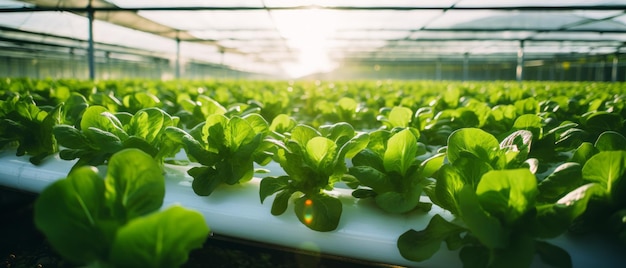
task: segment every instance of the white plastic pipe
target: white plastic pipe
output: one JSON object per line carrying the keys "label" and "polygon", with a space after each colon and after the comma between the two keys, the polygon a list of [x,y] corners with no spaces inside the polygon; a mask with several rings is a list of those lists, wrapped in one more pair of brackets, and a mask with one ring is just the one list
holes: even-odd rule
{"label": "white plastic pipe", "polygon": [[[327,254],[374,262],[405,266],[440,267],[462,267],[457,251],[448,251],[443,243],[440,250],[429,260],[417,263],[406,260],[398,252],[396,241],[401,234],[410,229],[421,230],[425,228],[433,215],[439,214],[450,220],[453,216],[435,205],[429,213],[415,212],[402,215],[388,214],[379,209],[369,200],[358,200],[352,197],[349,189],[337,189],[331,193],[343,202],[343,211],[338,228],[330,232],[319,232],[311,230],[298,221],[291,203],[284,215],[274,216],[270,213],[273,196],[268,197],[261,205],[258,191],[260,179],[256,178],[245,184],[232,186],[224,185],[220,186],[208,197],[196,196],[191,187],[192,178],[187,175],[185,167],[166,166],[166,192],[164,207],[174,204],[178,204],[201,212],[212,231],[217,234]],[[49,159],[39,166],[32,165],[26,157],[14,157],[13,152],[3,151],[0,155],[0,185],[38,193],[51,183],[66,176],[75,161],[63,161],[57,157]],[[569,252],[575,267],[617,267],[626,262],[626,246],[598,236],[577,237],[569,236],[563,236],[549,241],[560,246]],[[543,263],[537,258],[532,266],[543,267]],[[428,201],[426,196],[423,201]]]}

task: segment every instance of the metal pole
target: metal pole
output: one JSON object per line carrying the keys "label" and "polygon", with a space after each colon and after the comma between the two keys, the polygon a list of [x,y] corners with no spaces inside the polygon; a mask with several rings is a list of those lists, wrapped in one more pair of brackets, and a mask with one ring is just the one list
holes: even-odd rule
{"label": "metal pole", "polygon": [[89,75],[89,79],[94,81],[95,77],[95,72],[94,51],[94,40],[93,31],[94,11],[91,6],[91,2],[90,0],[88,7],[89,34],[88,43],[88,55]]}
{"label": "metal pole", "polygon": [[180,57],[181,59],[180,52],[180,40],[177,36],[176,41],[176,50],[175,69],[175,75],[176,79],[180,79],[181,77],[181,70]]}
{"label": "metal pole", "polygon": [[618,54],[617,52],[614,56],[612,63],[611,81],[614,82],[618,81],[617,80],[618,68]]}
{"label": "metal pole", "polygon": [[469,58],[469,54],[467,51],[464,55],[463,68],[463,81],[468,81],[469,75]]}
{"label": "metal pole", "polygon": [[520,46],[518,50],[517,59],[516,75],[516,79],[519,83],[520,82],[523,80],[523,75],[524,55],[524,40],[520,40]]}
{"label": "metal pole", "polygon": [[441,59],[438,59],[436,63],[436,80],[442,80],[442,66]]}

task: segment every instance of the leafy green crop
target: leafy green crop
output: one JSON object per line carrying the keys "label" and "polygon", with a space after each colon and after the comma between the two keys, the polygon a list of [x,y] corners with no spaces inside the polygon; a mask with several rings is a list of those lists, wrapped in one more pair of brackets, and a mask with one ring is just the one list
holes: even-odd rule
{"label": "leafy green crop", "polygon": [[74,170],[65,178],[55,182],[42,191],[35,204],[35,224],[46,236],[51,245],[62,256],[75,264],[108,265],[116,267],[177,267],[185,262],[190,251],[201,246],[210,232],[201,214],[178,206],[173,206],[159,212],[165,192],[165,185],[162,170],[150,156],[138,149],[127,149],[114,154],[110,159],[105,178],[101,178],[97,170],[90,167],[81,167]]}
{"label": "leafy green crop", "polygon": [[[555,202],[540,203],[536,200],[539,194],[537,179],[532,172],[533,162],[526,158],[531,147],[532,133],[526,130],[521,130],[513,133],[499,144],[495,137],[479,129],[461,129],[451,135],[448,142],[447,158],[449,163],[443,165],[435,176],[437,180],[434,191],[428,192],[433,202],[450,211],[462,221],[447,223],[440,215],[433,217],[429,225],[422,231],[409,230],[398,239],[398,247],[404,257],[411,260],[420,261],[427,259],[438,250],[440,243],[445,241],[449,249],[461,249],[460,257],[465,267],[499,267],[503,266],[528,267],[531,263],[534,255],[538,254],[547,264],[568,267],[572,265],[569,255],[561,249],[542,240],[555,237],[566,231],[574,220],[584,212],[590,199],[601,191],[601,187],[591,184],[581,186]],[[425,251],[419,250],[424,247],[430,248]]]}
{"label": "leafy green crop", "polygon": [[30,162],[36,165],[40,164],[44,158],[58,151],[57,142],[52,134],[53,127],[61,122],[61,114],[62,104],[57,105],[56,107],[47,109],[37,106],[30,95],[22,97],[18,95],[14,95],[7,100],[0,100],[0,148],[12,143],[17,143],[17,156],[21,156],[26,154],[31,155]]}
{"label": "leafy green crop", "polygon": [[56,125],[53,130],[54,134],[60,145],[66,147],[60,151],[60,157],[66,160],[79,159],[74,168],[86,165],[96,166],[105,163],[111,155],[125,148],[137,148],[149,154],[161,163],[165,157],[173,154],[180,150],[180,145],[163,138],[166,127],[177,126],[178,118],[171,116],[157,108],[149,108],[143,109],[132,115],[125,113],[112,114],[105,108],[101,106],[91,106],[85,110],[80,123],[80,130],[70,125]]}
{"label": "leafy green crop", "polygon": [[341,180],[347,170],[345,159],[353,157],[367,145],[369,135],[362,133],[357,133],[348,123],[340,123],[321,127],[320,131],[305,125],[296,125],[284,140],[271,139],[278,147],[273,159],[279,163],[288,175],[276,177],[266,177],[262,179],[259,191],[261,203],[269,196],[277,193],[273,202],[271,210],[272,215],[281,215],[286,211],[290,198],[296,193],[294,210],[300,222],[311,229],[318,231],[331,231],[337,228],[340,220],[342,209],[341,201],[325,193],[324,190],[332,190],[335,183]]}
{"label": "leafy green crop", "polygon": [[384,210],[393,213],[403,213],[412,210],[420,204],[422,189],[430,183],[422,173],[422,166],[416,157],[426,152],[424,145],[417,142],[419,133],[416,129],[406,128],[396,133],[381,130],[370,133],[369,147],[358,153],[352,160],[353,167],[349,168],[349,173],[357,178],[360,184],[369,187],[355,190],[352,195],[358,198],[374,197],[376,204]]}
{"label": "leafy green crop", "polygon": [[253,178],[254,170],[253,162],[265,164],[271,160],[270,156],[263,151],[262,142],[269,129],[268,123],[258,114],[253,113],[243,117],[236,117],[228,118],[221,114],[215,114],[208,117],[205,122],[197,126],[188,133],[180,129],[173,127],[168,128],[166,132],[169,139],[176,143],[183,145],[189,158],[203,166],[188,169],[188,174],[194,178],[192,186],[195,193],[202,196],[209,196],[222,182],[231,185],[248,181]]}

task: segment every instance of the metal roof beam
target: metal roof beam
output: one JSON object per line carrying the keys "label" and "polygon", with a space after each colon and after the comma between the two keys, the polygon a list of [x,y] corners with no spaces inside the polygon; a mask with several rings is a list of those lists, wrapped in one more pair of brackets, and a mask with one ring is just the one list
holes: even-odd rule
{"label": "metal roof beam", "polygon": [[305,5],[303,6],[273,7],[271,6],[262,7],[228,6],[218,7],[196,6],[174,7],[131,7],[125,8],[112,6],[94,7],[76,7],[54,6],[42,6],[11,8],[0,8],[0,12],[32,12],[55,11],[82,12],[94,11],[99,12],[138,11],[234,11],[257,10],[303,10],[310,9],[339,10],[352,11],[350,10],[373,11],[383,10],[396,11],[429,10],[492,10],[515,11],[573,11],[582,10],[605,11],[626,10],[626,5],[590,5],[568,6],[513,6],[509,7],[495,6],[473,7],[417,7],[395,6],[329,6]]}

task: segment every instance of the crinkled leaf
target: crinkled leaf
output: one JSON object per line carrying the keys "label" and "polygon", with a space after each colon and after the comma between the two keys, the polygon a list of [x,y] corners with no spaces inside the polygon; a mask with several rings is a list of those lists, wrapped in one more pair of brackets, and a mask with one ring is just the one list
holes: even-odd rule
{"label": "crinkled leaf", "polygon": [[269,127],[268,123],[261,115],[256,113],[252,113],[247,115],[243,117],[248,123],[252,129],[255,134],[261,133],[265,133],[269,131]]}
{"label": "crinkled leaf", "polygon": [[441,243],[450,237],[458,236],[467,230],[446,220],[436,213],[431,219],[428,225],[424,230],[416,231],[412,229],[402,234],[397,241],[397,246],[401,255],[406,259],[413,261],[423,261],[432,257],[441,247]]}
{"label": "crinkled leaf", "polygon": [[222,150],[226,150],[230,145],[231,140],[229,136],[228,125],[229,119],[223,115],[219,114],[215,114],[208,117],[205,124],[202,128],[202,137],[199,141],[207,145],[206,149],[213,152],[217,153]]}
{"label": "crinkled leaf", "polygon": [[393,107],[388,116],[388,121],[392,128],[395,127],[401,127],[403,128],[408,127],[412,119],[413,115],[413,114],[412,110],[406,107],[395,106],[397,107]]}
{"label": "crinkled leaf", "polygon": [[519,130],[514,132],[505,138],[500,144],[500,148],[501,148],[509,152],[515,152],[512,158],[507,157],[507,163],[515,162],[520,163],[526,160],[531,149],[531,143],[533,138],[533,134],[529,131],[525,130]]}
{"label": "crinkled leaf", "polygon": [[468,152],[488,163],[492,162],[493,155],[495,150],[499,149],[499,143],[494,136],[480,129],[472,128],[464,128],[456,131],[451,134],[448,139],[448,148],[447,155],[449,162],[454,163],[459,157],[462,152]]}
{"label": "crinkled leaf", "polygon": [[212,166],[216,163],[218,159],[218,155],[216,153],[205,150],[201,143],[189,134],[183,130],[175,127],[167,127],[164,132],[167,139],[171,140],[175,142],[183,145],[185,149],[188,156],[192,159],[194,159],[199,163],[205,166]]}
{"label": "crinkled leaf", "polygon": [[366,148],[369,141],[369,136],[366,132],[357,134],[348,141],[342,145],[339,151],[339,156],[337,160],[340,161],[346,158],[352,158],[358,153],[362,150]]}
{"label": "crinkled leaf", "polygon": [[496,170],[490,171],[484,174],[476,190],[476,194],[483,209],[493,216],[497,217],[502,221],[512,225],[515,222],[525,213],[534,206],[535,197],[538,193],[536,179],[534,175],[527,169],[516,169],[514,170]]}
{"label": "crinkled leaf", "polygon": [[96,128],[113,134],[121,139],[127,138],[127,134],[123,130],[121,122],[110,112],[104,107],[100,106],[90,106],[84,111],[80,126],[82,131],[84,132],[88,129],[92,128]]}
{"label": "crinkled leaf", "polygon": [[377,131],[370,132],[369,135],[369,142],[367,148],[376,154],[382,159],[387,147],[387,140],[388,142],[390,136],[392,135],[390,131],[386,130],[375,130]]}
{"label": "crinkled leaf", "polygon": [[320,127],[320,133],[325,137],[329,139],[334,141],[338,146],[341,146],[355,136],[355,132],[353,127],[349,124],[344,122],[340,122],[332,125],[325,125]]}
{"label": "crinkled leaf", "polygon": [[228,122],[227,130],[225,131],[226,135],[226,140],[228,141],[227,145],[229,152],[238,152],[239,148],[247,144],[252,143],[255,138],[256,134],[249,122],[239,117],[232,117]]}
{"label": "crinkled leaf", "polygon": [[306,125],[298,125],[292,130],[291,135],[291,140],[295,141],[300,147],[305,147],[309,140],[313,139],[312,138],[320,136],[320,134],[318,131],[311,127]]}
{"label": "crinkled leaf", "polygon": [[332,169],[333,163],[337,154],[337,146],[332,140],[322,137],[315,137],[306,142],[306,148],[307,158],[315,169],[319,171],[327,170],[328,169]]}
{"label": "crinkled leaf", "polygon": [[476,189],[484,174],[493,169],[488,163],[472,154],[467,152],[461,152],[460,156],[457,159],[452,165],[458,170],[464,184],[470,185],[472,189]]}
{"label": "crinkled leaf", "polygon": [[410,167],[416,163],[416,159],[418,148],[417,140],[414,135],[408,128],[397,133],[390,137],[387,143],[387,148],[384,154],[383,161],[386,172],[397,172],[403,176],[405,176]]}
{"label": "crinkled leaf", "polygon": [[162,129],[166,127],[166,117],[165,113],[161,110],[157,108],[148,108],[139,111],[132,117],[130,123],[128,127],[128,134],[139,137],[151,144],[156,141],[160,134]]}
{"label": "crinkled leaf", "polygon": [[124,222],[147,214],[160,208],[162,204],[165,193],[165,185],[163,173],[161,168],[151,156],[137,149],[126,149],[113,155],[109,160],[106,178],[106,198],[110,203],[113,215]]}
{"label": "crinkled leaf", "polygon": [[527,130],[533,133],[531,134],[538,139],[542,138],[543,119],[537,115],[533,114],[525,114],[518,117],[513,124],[513,128],[519,130]]}
{"label": "crinkled leaf", "polygon": [[[432,201],[441,207],[456,215],[459,214],[457,195],[463,188],[466,184],[464,182],[458,169],[450,165],[443,165],[437,173],[436,176],[435,198],[431,197]],[[473,187],[469,186],[468,187],[473,189]]]}
{"label": "crinkled leaf", "polygon": [[106,152],[114,153],[122,149],[123,146],[122,141],[119,137],[112,133],[98,128],[90,127],[82,131],[83,133],[88,139],[91,142],[92,146],[96,148],[101,151]]}
{"label": "crinkled leaf", "polygon": [[216,101],[207,96],[203,95],[199,95],[197,99],[197,107],[204,118],[205,118],[211,115],[217,114],[221,115],[226,113],[227,110],[220,104]]}
{"label": "crinkled leaf", "polygon": [[72,126],[66,125],[56,125],[53,129],[54,136],[59,144],[65,147],[72,149],[86,149],[90,148],[90,143],[85,135],[77,129]]}
{"label": "crinkled leaf", "polygon": [[297,124],[297,123],[294,119],[289,116],[285,114],[280,114],[274,118],[269,128],[272,131],[279,133],[285,133],[291,131]]}

